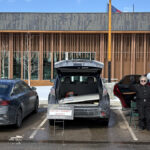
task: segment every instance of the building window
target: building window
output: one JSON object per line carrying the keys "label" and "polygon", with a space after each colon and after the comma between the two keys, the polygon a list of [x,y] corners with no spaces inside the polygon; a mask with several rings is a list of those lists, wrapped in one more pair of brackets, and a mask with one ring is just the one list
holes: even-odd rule
{"label": "building window", "polygon": [[50,80],[51,78],[51,53],[49,52],[44,52],[43,55],[43,79],[46,80]]}
{"label": "building window", "polygon": [[1,78],[8,78],[8,59],[9,51],[7,51],[3,50],[2,52],[1,50]]}
{"label": "building window", "polygon": [[[54,66],[56,64],[54,63],[59,61],[59,52],[54,52],[53,55],[53,60],[54,64],[53,62]],[[54,69],[53,74],[54,78],[56,78],[57,74],[56,69],[53,67],[54,68],[53,71]]]}
{"label": "building window", "polygon": [[[38,80],[38,75],[39,67],[38,69],[39,63],[39,52],[31,52],[31,74],[30,72],[31,76],[31,79],[34,80]],[[28,79],[28,73],[29,69],[28,71],[29,67],[28,68],[29,61],[28,63],[29,59],[28,60],[29,56],[29,52],[28,51],[24,51],[23,60],[23,77],[25,80]]]}
{"label": "building window", "polygon": [[61,60],[68,60],[68,52],[62,52],[61,55]]}
{"label": "building window", "polygon": [[31,79],[34,80],[38,80],[39,64],[39,52],[31,52]]}
{"label": "building window", "polygon": [[[75,59],[84,59],[91,60],[95,60],[95,52],[66,52],[67,56],[68,55],[68,59],[70,60]],[[67,54],[67,53],[68,53],[68,54]]]}
{"label": "building window", "polygon": [[21,78],[21,53],[20,52],[14,51],[13,54],[13,78],[16,79]]}
{"label": "building window", "polygon": [[28,79],[28,51],[24,51],[23,56],[23,79],[26,80]]}
{"label": "building window", "polygon": [[91,53],[91,60],[95,60],[96,58],[96,53]]}

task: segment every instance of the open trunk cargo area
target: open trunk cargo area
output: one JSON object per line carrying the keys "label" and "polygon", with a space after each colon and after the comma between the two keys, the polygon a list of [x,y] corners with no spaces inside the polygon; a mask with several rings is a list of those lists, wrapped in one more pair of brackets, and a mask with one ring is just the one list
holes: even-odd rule
{"label": "open trunk cargo area", "polygon": [[90,104],[88,103],[93,104],[97,104],[98,106],[99,100],[99,94],[98,93],[96,94],[90,94],[78,96],[73,96],[61,99],[60,101],[59,99],[59,104]]}
{"label": "open trunk cargo area", "polygon": [[[55,63],[55,67],[57,71],[59,78],[59,86],[57,90],[58,99],[58,103],[61,104],[75,104],[79,103],[86,104],[98,104],[102,94],[102,85],[100,79],[100,75],[103,67],[103,63],[91,60],[65,60],[67,61],[62,61]],[[71,79],[74,77],[74,80]],[[68,94],[71,93],[70,95]]]}
{"label": "open trunk cargo area", "polygon": [[[66,78],[65,76],[63,82],[60,83],[59,92],[59,98],[58,103],[61,104],[75,104],[79,103],[86,104],[98,104],[100,99],[100,93],[99,95],[98,85],[95,77],[91,77],[83,76],[86,78],[86,82],[84,79],[84,82],[80,82],[80,79],[72,82],[71,80],[71,76],[67,76]],[[75,76],[79,78],[81,76]]]}

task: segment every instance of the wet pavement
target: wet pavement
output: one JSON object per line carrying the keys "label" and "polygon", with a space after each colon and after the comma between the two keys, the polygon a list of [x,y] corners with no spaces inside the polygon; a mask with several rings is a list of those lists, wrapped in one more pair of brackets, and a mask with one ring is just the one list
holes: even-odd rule
{"label": "wet pavement", "polygon": [[121,149],[149,149],[150,143],[150,131],[145,130],[141,131],[137,128],[136,130],[133,125],[129,126],[129,111],[124,111],[116,109],[112,109],[110,119],[108,126],[101,120],[77,119],[73,121],[65,121],[64,130],[61,122],[54,127],[49,125],[49,123],[46,118],[46,108],[40,108],[38,114],[32,114],[24,119],[22,128],[16,129],[12,126],[0,126],[0,146],[2,146],[4,150],[7,149],[19,149],[67,149],[83,149],[83,150],[104,148],[105,149],[116,149],[114,150]]}

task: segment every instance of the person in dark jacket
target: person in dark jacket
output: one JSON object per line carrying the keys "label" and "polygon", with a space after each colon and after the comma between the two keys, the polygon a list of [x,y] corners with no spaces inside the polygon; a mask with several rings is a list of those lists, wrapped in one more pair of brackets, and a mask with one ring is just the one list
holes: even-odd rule
{"label": "person in dark jacket", "polygon": [[140,79],[140,84],[135,84],[131,86],[131,89],[136,92],[136,99],[137,107],[139,114],[139,128],[141,129],[145,129],[150,130],[150,86],[148,85],[147,84],[147,78],[145,76],[141,76]]}

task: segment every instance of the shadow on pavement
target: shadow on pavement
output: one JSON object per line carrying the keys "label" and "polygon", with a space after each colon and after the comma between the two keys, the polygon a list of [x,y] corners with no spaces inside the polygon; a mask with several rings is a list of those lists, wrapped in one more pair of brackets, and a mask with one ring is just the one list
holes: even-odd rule
{"label": "shadow on pavement", "polygon": [[40,120],[41,116],[46,113],[46,110],[48,109],[44,108],[39,108],[38,113],[32,113],[27,116],[23,119],[22,127],[18,129],[14,127],[16,126],[12,125],[0,125],[0,132],[12,132],[20,130],[24,130],[22,129],[27,128],[29,127],[34,125],[33,124]]}
{"label": "shadow on pavement", "polygon": [[[118,120],[117,117],[116,111],[115,113],[112,109],[111,111],[110,116],[108,123],[106,119],[85,119],[85,118],[70,120],[66,120],[64,121],[65,127],[65,129],[73,129],[71,130],[75,129],[90,128],[110,128],[116,125]],[[62,126],[62,123],[57,123],[57,126]]]}

